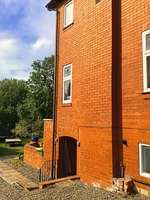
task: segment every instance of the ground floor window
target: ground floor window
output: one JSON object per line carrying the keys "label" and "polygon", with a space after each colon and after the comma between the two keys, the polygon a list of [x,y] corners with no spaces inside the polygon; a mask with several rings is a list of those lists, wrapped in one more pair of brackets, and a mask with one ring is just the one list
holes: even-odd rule
{"label": "ground floor window", "polygon": [[140,168],[140,175],[145,177],[149,177],[150,179],[150,144],[139,144],[139,160],[140,164],[139,162]]}

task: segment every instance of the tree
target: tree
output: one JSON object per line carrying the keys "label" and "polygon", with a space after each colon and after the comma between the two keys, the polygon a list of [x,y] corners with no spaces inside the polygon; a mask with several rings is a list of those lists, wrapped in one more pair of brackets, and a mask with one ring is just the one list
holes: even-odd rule
{"label": "tree", "polygon": [[14,129],[16,124],[19,120],[17,113],[17,106],[23,102],[27,95],[27,86],[25,81],[12,79],[10,80],[6,79],[1,81],[0,82],[0,135],[8,135],[10,134],[12,129]]}
{"label": "tree", "polygon": [[30,75],[29,79],[27,83],[28,85],[29,93],[32,99],[34,99],[34,101],[38,110],[39,118],[40,119],[46,118],[49,117],[49,118],[52,117],[53,107],[53,85],[54,67],[54,56],[50,56],[52,57],[46,58],[42,61],[40,61],[38,60],[33,62],[32,67],[32,71]]}
{"label": "tree", "polygon": [[15,132],[20,135],[21,135],[26,132],[27,133],[30,129],[31,133],[36,132],[36,134],[41,134],[43,126],[43,119],[52,117],[53,113],[53,82],[54,60],[54,56],[50,56],[52,57],[46,58],[42,61],[37,60],[33,62],[32,67],[32,71],[28,80],[27,83],[28,92],[27,97],[22,103],[18,105],[17,111],[19,119],[20,119],[16,126]]}
{"label": "tree", "polygon": [[29,81],[17,80],[13,79],[9,80],[7,79],[0,81],[0,135],[9,135],[13,131],[17,134],[22,135],[28,132],[33,132],[42,133],[42,126],[43,118],[48,118],[52,117],[53,113],[53,82],[54,60],[54,56],[50,56],[52,57],[46,58],[42,61],[37,60],[33,62],[32,67],[32,71],[28,80]]}

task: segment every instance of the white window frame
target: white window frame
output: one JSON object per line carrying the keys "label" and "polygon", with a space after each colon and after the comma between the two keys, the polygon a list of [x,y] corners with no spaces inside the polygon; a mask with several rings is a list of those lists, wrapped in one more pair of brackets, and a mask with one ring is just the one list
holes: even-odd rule
{"label": "white window frame", "polygon": [[[72,64],[67,64],[69,65],[64,65],[63,68],[63,104],[67,104],[72,102],[72,68]],[[65,100],[64,97],[64,82],[68,80],[70,80],[71,81],[70,92],[70,99],[69,100]],[[64,69],[68,67],[71,67],[71,75],[67,77],[64,77]]]}
{"label": "white window frame", "polygon": [[[64,7],[64,27],[66,27],[73,23],[74,19],[74,7],[73,0],[69,1]],[[73,6],[72,20],[71,22],[67,24],[66,21],[66,10],[67,8],[71,3]]]}
{"label": "white window frame", "polygon": [[146,35],[150,34],[150,30],[146,30],[148,31],[144,31],[142,34],[143,49],[143,80],[144,92],[150,92],[150,88],[147,87],[147,57],[150,56],[150,50],[146,50]]}
{"label": "white window frame", "polygon": [[139,168],[140,172],[140,176],[141,176],[145,177],[150,178],[150,173],[143,172],[143,171],[142,167],[143,169],[142,164],[142,146],[146,146],[150,147],[150,144],[139,144],[139,166],[140,170]]}

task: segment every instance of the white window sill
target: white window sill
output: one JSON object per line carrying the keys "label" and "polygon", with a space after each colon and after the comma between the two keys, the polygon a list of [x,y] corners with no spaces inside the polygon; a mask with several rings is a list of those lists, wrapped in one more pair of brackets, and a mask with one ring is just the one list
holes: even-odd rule
{"label": "white window sill", "polygon": [[63,104],[71,104],[71,100],[66,100],[68,101],[63,101]]}
{"label": "white window sill", "polygon": [[143,94],[146,93],[150,93],[150,88],[144,88]]}
{"label": "white window sill", "polygon": [[148,178],[150,178],[150,174],[148,173],[140,173],[140,176]]}
{"label": "white window sill", "polygon": [[65,30],[71,27],[73,27],[71,26],[75,23],[73,22],[67,25],[64,25],[63,31],[64,30]]}

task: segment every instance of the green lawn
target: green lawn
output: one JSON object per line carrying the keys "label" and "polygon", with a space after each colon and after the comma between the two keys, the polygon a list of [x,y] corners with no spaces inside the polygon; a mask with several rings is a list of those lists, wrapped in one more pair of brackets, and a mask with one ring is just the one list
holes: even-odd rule
{"label": "green lawn", "polygon": [[22,145],[13,147],[11,147],[7,144],[3,143],[0,143],[0,157],[5,156],[14,155],[18,155],[23,153],[23,148],[26,143],[29,142],[29,139],[25,139],[24,141],[23,139]]}

